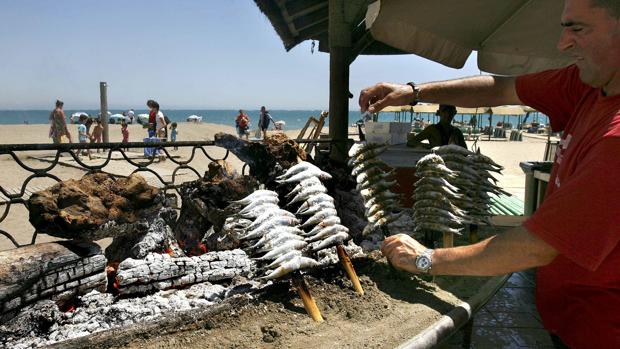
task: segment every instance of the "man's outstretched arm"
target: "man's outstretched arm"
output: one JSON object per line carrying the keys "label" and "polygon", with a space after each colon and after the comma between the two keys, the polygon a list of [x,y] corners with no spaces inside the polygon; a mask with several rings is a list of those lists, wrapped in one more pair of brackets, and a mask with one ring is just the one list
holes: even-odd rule
{"label": "man's outstretched arm", "polygon": [[[472,107],[493,106],[513,104],[522,104],[516,92],[515,77],[483,76],[476,76],[467,78],[418,84],[415,86],[420,89],[417,95],[419,102],[423,102],[449,104],[462,107]],[[359,104],[362,112],[367,110],[373,113],[379,111],[388,106],[398,106],[410,104],[415,98],[414,92],[411,86],[391,83],[379,83],[375,85],[365,89],[360,93]]]}
{"label": "man's outstretched arm", "polygon": [[[480,276],[499,275],[545,265],[551,262],[558,254],[557,250],[533,234],[528,232],[524,227],[516,227],[504,233],[494,236],[475,244],[451,248],[436,249],[432,257],[432,265],[431,274],[438,275],[475,275]],[[385,239],[381,248],[382,252],[395,267],[414,273],[418,272],[415,263],[416,256],[424,251],[425,247],[407,235],[399,234]]]}

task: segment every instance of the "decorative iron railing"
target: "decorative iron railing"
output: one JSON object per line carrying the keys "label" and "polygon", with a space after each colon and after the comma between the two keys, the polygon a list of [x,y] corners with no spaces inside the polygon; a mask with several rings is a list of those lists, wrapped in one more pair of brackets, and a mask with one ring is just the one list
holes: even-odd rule
{"label": "decorative iron railing", "polygon": [[[32,232],[32,237],[28,243],[19,243],[15,236],[2,228],[2,224],[10,215],[12,207],[22,205],[27,211],[28,199],[32,193],[41,189],[28,185],[36,178],[49,178],[56,182],[69,179],[59,177],[51,173],[62,162],[61,158],[63,154],[68,154],[73,161],[72,166],[83,170],[87,173],[108,172],[103,169],[111,163],[114,153],[120,154],[120,158],[114,159],[123,161],[135,167],[127,175],[139,172],[149,172],[152,176],[150,184],[158,187],[168,194],[173,190],[178,193],[180,184],[187,181],[187,178],[177,183],[179,171],[184,170],[191,171],[198,178],[203,177],[195,166],[196,155],[202,153],[209,161],[226,160],[231,153],[227,150],[216,146],[214,141],[182,141],[178,142],[156,142],[103,143],[87,144],[74,143],[58,144],[0,144],[0,157],[8,155],[15,164],[28,173],[17,187],[11,187],[3,186],[0,179],[0,240],[4,238],[9,240],[14,247],[18,247],[35,244],[37,237],[37,231]],[[18,152],[31,152],[34,151],[51,151],[55,155],[48,155],[46,161],[50,165],[40,168],[31,166],[18,156]],[[169,180],[165,179],[154,167],[162,158],[174,164]],[[97,156],[99,161],[95,164],[89,164],[82,160],[84,156],[79,153],[89,150],[102,150],[104,154]],[[140,149],[138,148],[154,149],[148,156],[136,156],[135,152],[130,153],[125,149]],[[171,153],[172,148],[191,149],[191,154],[182,158]],[[299,143],[317,143],[331,145],[331,140],[327,139],[320,140],[295,140]],[[221,157],[213,156],[213,152],[225,152]],[[248,166],[244,164],[240,172],[245,173]],[[6,173],[3,175],[19,175]]]}

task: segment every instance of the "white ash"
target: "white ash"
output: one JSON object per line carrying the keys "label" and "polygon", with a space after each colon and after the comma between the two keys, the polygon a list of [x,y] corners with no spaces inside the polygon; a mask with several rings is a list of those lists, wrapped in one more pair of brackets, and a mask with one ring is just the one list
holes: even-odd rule
{"label": "white ash", "polygon": [[[403,234],[412,235],[415,227],[415,224],[413,218],[413,210],[409,208],[404,208],[398,219],[393,222],[390,222],[387,226],[387,230],[390,235]],[[381,244],[385,238],[384,232],[381,227],[375,227],[367,230],[367,235],[364,236],[364,240],[360,242],[361,249],[366,252],[380,249]],[[367,227],[372,227],[372,224],[368,224]]]}
{"label": "white ash", "polygon": [[57,322],[53,324],[45,334],[37,337],[32,331],[28,336],[20,337],[12,337],[10,329],[5,326],[0,326],[0,334],[9,333],[0,344],[0,348],[10,348],[21,349],[46,346],[69,339],[89,335],[93,333],[143,322],[155,321],[164,314],[181,311],[185,311],[209,306],[224,299],[229,289],[221,285],[206,283],[196,284],[187,289],[161,291],[145,297],[115,300],[114,296],[108,293],[101,293],[93,291],[79,298],[79,307],[73,312],[61,313],[56,306],[56,311],[61,315],[54,318]]}
{"label": "white ash", "polygon": [[163,290],[174,287],[178,287],[206,281],[217,281],[231,279],[237,276],[251,276],[256,269],[255,264],[243,250],[238,250],[211,252],[199,256],[174,258],[166,254],[149,253],[145,259],[136,259],[128,258],[119,264],[116,278],[121,294],[144,293],[154,290]]}
{"label": "white ash", "polygon": [[[330,247],[332,248],[325,249],[318,251],[316,259],[319,263],[320,267],[324,267],[335,264],[339,263],[339,259],[337,253],[336,247]],[[360,257],[364,255],[362,248],[354,243],[351,239],[344,246],[345,251],[351,259]],[[321,243],[321,241],[316,241],[308,246],[312,247]]]}

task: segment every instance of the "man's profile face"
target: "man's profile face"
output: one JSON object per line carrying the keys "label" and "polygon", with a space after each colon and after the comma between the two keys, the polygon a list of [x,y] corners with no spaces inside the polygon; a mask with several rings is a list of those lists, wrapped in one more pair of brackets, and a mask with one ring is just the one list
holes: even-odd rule
{"label": "man's profile face", "polygon": [[564,28],[558,44],[558,49],[567,53],[573,57],[579,70],[581,80],[588,85],[595,87],[605,87],[614,79],[620,78],[620,19],[612,17],[606,8],[593,7],[590,0],[566,0],[561,22]]}
{"label": "man's profile face", "polygon": [[452,121],[452,119],[454,116],[452,112],[449,108],[439,107],[440,108],[436,111],[436,115],[439,116],[441,121],[450,122]]}

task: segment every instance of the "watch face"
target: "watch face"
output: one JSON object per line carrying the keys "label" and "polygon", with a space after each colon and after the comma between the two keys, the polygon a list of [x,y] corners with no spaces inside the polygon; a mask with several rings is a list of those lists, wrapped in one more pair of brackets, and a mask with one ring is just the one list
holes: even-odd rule
{"label": "watch face", "polygon": [[429,258],[425,256],[421,256],[417,259],[416,263],[416,267],[421,270],[426,270],[431,266],[431,262]]}

